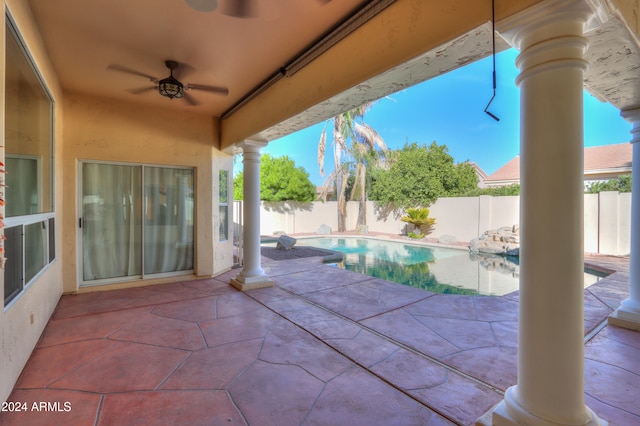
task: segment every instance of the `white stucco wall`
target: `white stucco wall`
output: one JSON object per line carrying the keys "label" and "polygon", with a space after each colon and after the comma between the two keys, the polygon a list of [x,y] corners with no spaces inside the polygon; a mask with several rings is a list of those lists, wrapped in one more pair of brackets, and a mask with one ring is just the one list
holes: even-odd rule
{"label": "white stucco wall", "polygon": [[594,253],[598,252],[598,233],[599,211],[598,207],[599,201],[599,194],[585,194],[584,201],[584,225],[585,229],[584,242],[584,251],[587,252]]}
{"label": "white stucco wall", "polygon": [[617,192],[600,192],[599,197],[598,234],[598,252],[609,254],[628,254],[630,245],[630,204],[631,198],[629,193],[618,194]]}
{"label": "white stucco wall", "polygon": [[[436,201],[430,208],[430,216],[436,219],[436,223],[430,236],[438,238],[443,235],[450,235],[462,242],[467,242],[477,237],[487,230],[519,224],[520,197],[516,196],[498,197],[482,196],[476,197],[442,198]],[[616,255],[628,255],[630,248],[630,207],[631,193],[604,192],[599,194],[584,194],[584,252]],[[272,235],[277,232],[284,232],[288,234],[315,233],[322,224],[328,225],[334,232],[337,228],[336,202],[290,203],[263,203],[261,210],[261,235]],[[402,234],[405,226],[392,212],[384,212],[372,202],[367,203],[367,223],[369,232],[377,232],[393,234]],[[347,230],[355,230],[358,210],[358,202],[349,202],[347,208]]]}

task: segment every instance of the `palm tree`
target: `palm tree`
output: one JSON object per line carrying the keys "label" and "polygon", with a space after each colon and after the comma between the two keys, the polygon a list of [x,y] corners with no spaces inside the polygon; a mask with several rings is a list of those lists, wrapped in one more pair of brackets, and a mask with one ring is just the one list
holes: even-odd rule
{"label": "palm tree", "polygon": [[[333,150],[335,169],[327,178],[322,188],[321,197],[325,199],[331,188],[335,187],[338,213],[338,232],[346,231],[346,191],[350,168],[354,168],[355,181],[350,196],[351,200],[358,199],[359,205],[358,225],[366,225],[366,176],[367,166],[371,167],[378,163],[380,157],[376,148],[386,152],[386,146],[382,138],[373,128],[362,121],[365,114],[376,101],[371,101],[334,117],[333,122]],[[326,125],[322,131],[318,146],[318,161],[321,175],[324,176],[324,162],[326,146]]]}

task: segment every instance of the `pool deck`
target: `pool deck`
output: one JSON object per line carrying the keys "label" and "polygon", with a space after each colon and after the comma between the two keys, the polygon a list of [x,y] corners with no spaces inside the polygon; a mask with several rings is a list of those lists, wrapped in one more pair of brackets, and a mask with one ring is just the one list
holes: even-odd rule
{"label": "pool deck", "polygon": [[[27,413],[0,413],[0,425],[74,424],[79,425],[167,424],[192,425],[410,425],[471,424],[503,398],[503,391],[516,382],[518,292],[498,297],[435,294],[324,265],[319,256],[276,261],[263,257],[263,267],[277,285],[241,293],[227,283],[239,270],[233,270],[213,278],[123,290],[63,296],[8,401],[27,402]],[[585,397],[587,405],[612,425],[640,425],[640,333],[607,325],[606,318],[628,294],[628,258],[586,256],[587,263],[616,272],[585,290]],[[33,402],[60,402],[59,411],[33,411]]]}

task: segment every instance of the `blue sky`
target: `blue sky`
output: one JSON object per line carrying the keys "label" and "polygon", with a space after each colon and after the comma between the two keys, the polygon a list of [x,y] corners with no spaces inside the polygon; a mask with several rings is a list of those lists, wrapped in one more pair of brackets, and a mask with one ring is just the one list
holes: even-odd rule
{"label": "blue sky", "polygon": [[[401,148],[407,141],[428,144],[434,141],[441,145],[446,145],[456,162],[468,160],[475,162],[490,175],[519,153],[519,90],[514,83],[518,72],[515,63],[518,51],[510,49],[497,55],[497,94],[489,109],[501,119],[497,122],[483,112],[493,93],[492,82],[492,61],[490,57],[381,99],[367,113],[364,120],[382,136],[387,146],[392,149]],[[629,142],[631,125],[620,117],[619,111],[609,104],[600,102],[585,91],[584,101],[585,121],[585,147]],[[271,142],[261,151],[277,157],[287,155],[295,161],[296,165],[304,167],[314,185],[321,185],[325,180],[319,173],[317,161],[317,145],[324,122]],[[325,175],[329,174],[333,168],[332,156],[327,146],[327,157],[325,161]],[[236,161],[236,170],[241,169],[241,155]],[[328,138],[330,143],[331,123],[328,124]]]}

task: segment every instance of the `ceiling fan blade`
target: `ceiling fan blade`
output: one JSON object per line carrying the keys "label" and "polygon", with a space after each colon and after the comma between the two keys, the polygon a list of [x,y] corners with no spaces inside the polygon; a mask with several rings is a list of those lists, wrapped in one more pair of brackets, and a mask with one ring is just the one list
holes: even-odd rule
{"label": "ceiling fan blade", "polygon": [[130,93],[135,94],[140,94],[153,90],[157,90],[157,87],[155,86],[152,86],[148,87],[134,89],[132,89],[126,90]]}
{"label": "ceiling fan blade", "polygon": [[184,94],[183,92],[183,99],[189,103],[190,105],[195,106],[200,104],[194,97],[189,94],[185,92]]}
{"label": "ceiling fan blade", "polygon": [[226,95],[228,95],[229,91],[228,88],[220,86],[212,86],[196,84],[188,84],[187,89],[199,90],[204,91]]}
{"label": "ceiling fan blade", "polygon": [[128,68],[120,65],[115,64],[111,64],[107,66],[107,69],[113,70],[138,76],[147,78],[151,81],[157,82],[158,80],[156,77],[143,73],[139,71]]}
{"label": "ceiling fan blade", "polygon": [[239,18],[251,18],[257,16],[256,8],[254,0],[227,0],[223,9],[223,13],[227,15]]}

